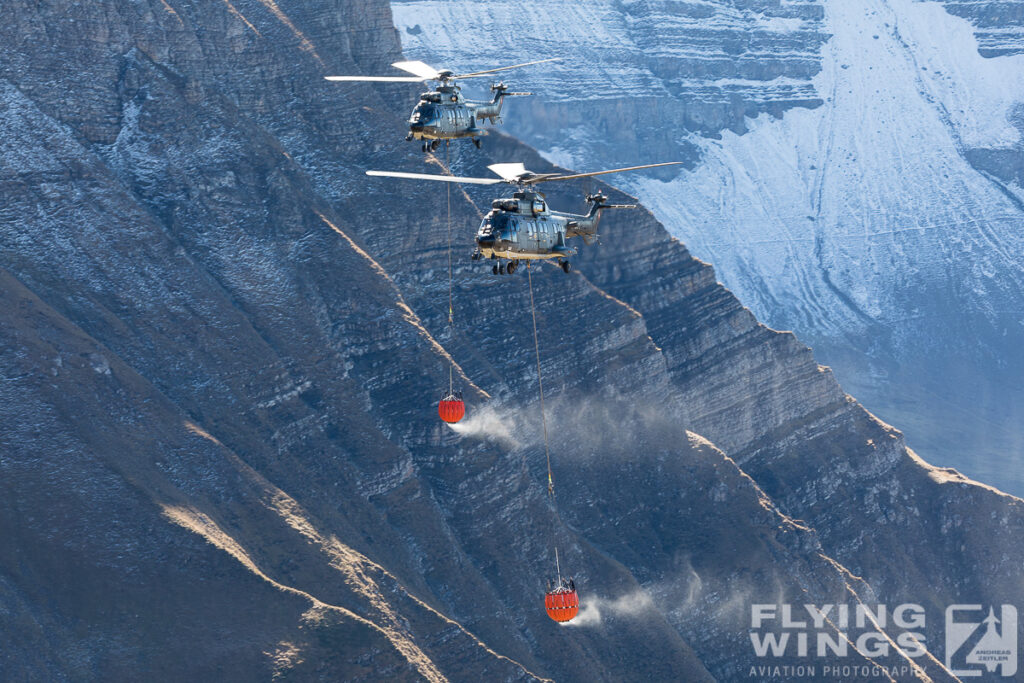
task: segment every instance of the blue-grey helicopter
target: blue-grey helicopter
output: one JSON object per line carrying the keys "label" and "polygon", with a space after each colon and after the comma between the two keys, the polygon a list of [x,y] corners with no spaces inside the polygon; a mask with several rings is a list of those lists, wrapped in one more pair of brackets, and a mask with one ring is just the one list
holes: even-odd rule
{"label": "blue-grey helicopter", "polygon": [[567,245],[566,240],[579,235],[588,246],[596,241],[601,213],[604,209],[636,208],[636,205],[615,205],[606,203],[607,197],[600,193],[586,195],[589,211],[582,215],[551,210],[543,194],[529,188],[538,183],[587,178],[600,175],[680,164],[681,162],[659,163],[593,172],[563,175],[558,173],[539,174],[527,170],[522,163],[501,163],[488,166],[499,178],[482,178],[400,172],[366,171],[366,175],[484,185],[506,183],[518,187],[512,197],[493,200],[491,209],[484,217],[476,235],[476,249],[472,255],[473,260],[493,259],[492,270],[494,274],[514,274],[522,261],[554,259],[566,274],[571,270],[569,258],[577,253],[576,248]]}
{"label": "blue-grey helicopter", "polygon": [[561,58],[553,58],[463,74],[456,74],[450,70],[437,70],[420,61],[397,61],[391,65],[408,72],[415,76],[388,76],[374,77],[352,76],[325,76],[330,81],[413,82],[438,81],[438,86],[433,90],[422,94],[410,116],[407,140],[423,140],[423,152],[435,150],[441,141],[462,138],[470,138],[476,146],[480,147],[480,137],[487,134],[486,130],[477,125],[477,121],[499,122],[504,98],[510,96],[520,96],[533,94],[526,92],[510,92],[504,83],[492,84],[493,99],[489,102],[478,102],[465,99],[455,81],[459,79],[476,78],[507,70],[559,60]]}

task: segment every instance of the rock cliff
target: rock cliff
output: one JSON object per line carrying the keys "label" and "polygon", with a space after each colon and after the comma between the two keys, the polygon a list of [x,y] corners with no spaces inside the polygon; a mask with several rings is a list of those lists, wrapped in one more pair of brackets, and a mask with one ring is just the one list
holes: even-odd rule
{"label": "rock cliff", "polygon": [[911,445],[979,479],[1024,496],[1023,394],[1016,378],[1022,375],[1024,272],[1020,261],[1024,164],[1020,94],[1024,89],[1020,0],[820,2],[711,1],[707,2],[487,2],[392,0],[406,55],[459,69],[541,55],[566,56],[565,61],[517,72],[513,79],[539,96],[514,102],[507,129],[557,163],[585,170],[680,158],[691,165],[675,177],[624,176],[615,182],[640,198],[698,257],[714,264],[721,279],[766,325],[795,331],[869,409],[906,430]]}
{"label": "rock cliff", "polygon": [[[240,0],[218,3],[153,2],[13,4],[0,31],[0,426],[0,639],[0,678],[88,680],[258,680],[276,676],[336,680],[731,680],[759,662],[747,636],[751,602],[920,601],[940,624],[942,604],[963,594],[998,604],[1020,594],[1022,502],[924,463],[905,447],[901,435],[863,410],[793,336],[766,328],[644,210],[607,216],[601,245],[585,250],[570,277],[545,266],[533,270],[560,508],[547,504],[525,277],[495,278],[464,257],[487,190],[452,191],[456,245],[456,327],[447,330],[445,197],[437,188],[367,179],[366,167],[423,169],[421,154],[401,142],[404,111],[417,90],[398,86],[337,87],[321,80],[329,72],[378,72],[401,55],[387,2],[341,0],[316,5]],[[582,590],[584,609],[576,627],[558,627],[539,609],[556,542]],[[480,173],[488,162],[518,158],[538,172],[551,167],[521,143],[495,135],[486,153],[459,146],[451,162],[458,173]],[[438,424],[433,406],[453,361],[472,413],[462,434]],[[936,635],[913,678],[949,681]],[[845,662],[911,666],[894,648],[886,654],[849,656]],[[551,192],[559,206],[580,203],[578,186]]]}

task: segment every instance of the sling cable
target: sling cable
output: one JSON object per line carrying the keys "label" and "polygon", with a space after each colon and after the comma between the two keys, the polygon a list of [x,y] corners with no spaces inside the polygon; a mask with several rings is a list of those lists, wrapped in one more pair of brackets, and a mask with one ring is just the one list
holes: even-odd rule
{"label": "sling cable", "polygon": [[[438,406],[439,417],[446,423],[457,423],[465,416],[465,406],[461,390],[456,391],[453,384],[454,359],[451,357],[449,367],[449,385],[447,393],[443,394]],[[452,339],[454,322],[453,293],[452,237],[451,204],[451,184],[446,182],[447,221],[448,257],[448,325],[449,339]],[[445,140],[445,171],[450,175],[449,141]]]}
{"label": "sling cable", "polygon": [[530,298],[530,304],[533,327],[543,436],[547,470],[547,490],[558,523],[553,531],[552,541],[554,546],[556,565],[556,581],[549,581],[545,599],[545,606],[548,616],[557,622],[568,622],[577,616],[579,609],[579,599],[573,578],[562,577],[557,542],[557,530],[561,525],[555,493],[544,402],[544,397],[535,306],[532,284],[532,275],[531,262],[527,260],[527,268]]}

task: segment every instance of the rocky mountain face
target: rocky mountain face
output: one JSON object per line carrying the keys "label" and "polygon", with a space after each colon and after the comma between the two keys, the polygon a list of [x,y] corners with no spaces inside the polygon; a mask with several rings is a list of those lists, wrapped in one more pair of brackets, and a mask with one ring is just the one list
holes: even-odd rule
{"label": "rocky mountain face", "polygon": [[[326,73],[380,72],[402,55],[387,2],[340,0],[318,4],[241,0],[222,3],[153,2],[13,3],[0,30],[0,518],[0,678],[7,680],[263,680],[273,676],[325,680],[733,680],[761,663],[748,638],[752,603],[921,603],[929,611],[928,654],[915,658],[893,647],[823,661],[905,668],[904,679],[954,680],[943,664],[942,608],[955,600],[1009,603],[1022,592],[1024,502],[919,460],[897,431],[868,414],[794,336],[767,328],[645,210],[607,215],[601,244],[583,251],[571,276],[544,265],[501,279],[468,260],[469,236],[494,190],[452,188],[456,325],[447,326],[447,234],[444,188],[366,178],[364,168],[436,169],[439,161],[401,143],[405,113],[417,90],[394,85],[338,87],[321,80]],[[540,608],[556,545],[583,594],[583,612],[573,626],[559,627]],[[529,305],[531,278],[536,300],[559,508],[547,503]],[[552,166],[511,138],[494,136],[483,153],[463,144],[451,150],[455,173],[480,175],[495,160],[520,159],[539,172]],[[458,432],[440,424],[433,411],[451,365],[471,408]],[[556,206],[578,206],[580,186],[549,192]],[[899,638],[903,626],[878,623],[879,637]],[[791,652],[766,662],[777,665],[805,662]]]}
{"label": "rocky mountain face", "polygon": [[561,57],[562,61],[507,74],[509,82],[524,82],[538,97],[514,102],[516,115],[508,117],[510,129],[555,159],[585,161],[616,159],[696,160],[697,148],[680,133],[687,130],[717,135],[721,130],[746,131],[749,118],[768,111],[776,115],[792,107],[818,107],[822,99],[809,79],[820,70],[819,48],[828,37],[822,30],[823,7],[817,2],[765,2],[761,0],[735,0],[708,2],[677,2],[670,0],[597,1],[583,4],[566,0],[540,3],[509,0],[481,3],[422,0],[395,0],[391,3],[406,54],[459,69],[471,64],[516,63],[522,55]]}
{"label": "rocky mountain face", "polygon": [[506,127],[556,163],[584,170],[682,158],[691,166],[674,176],[622,177],[620,185],[636,195],[699,257],[715,265],[722,282],[772,328],[795,330],[869,409],[905,429],[912,445],[984,481],[1024,496],[1024,399],[1018,379],[1024,375],[1024,264],[1021,238],[1024,221],[1024,118],[1023,3],[1017,0],[942,3],[890,0],[863,2],[619,2],[575,3],[394,0],[392,4],[407,56],[462,69],[551,55],[566,57],[563,62],[529,68],[508,78],[539,95],[515,101]]}
{"label": "rocky mountain face", "polygon": [[975,27],[979,53],[986,57],[1024,54],[1024,4],[1015,0],[981,0],[977,1],[953,0],[941,0],[950,13],[970,20]]}

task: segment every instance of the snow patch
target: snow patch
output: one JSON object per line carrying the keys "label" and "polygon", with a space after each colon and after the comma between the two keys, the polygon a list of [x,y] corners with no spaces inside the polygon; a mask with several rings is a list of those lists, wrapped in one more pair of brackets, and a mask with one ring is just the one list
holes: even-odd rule
{"label": "snow patch", "polygon": [[[703,164],[668,183],[638,175],[620,180],[701,259],[714,263],[723,282],[772,327],[795,330],[811,339],[865,332],[870,321],[886,323],[938,312],[906,310],[915,292],[957,290],[959,308],[986,311],[1007,284],[1001,280],[1024,283],[1019,255],[1024,247],[1019,206],[970,165],[962,153],[973,145],[1014,143],[1020,136],[1008,120],[1011,108],[1024,91],[1024,57],[981,58],[970,26],[934,3],[877,0],[863,3],[826,3],[826,23],[833,37],[825,47],[823,70],[813,81],[825,104],[817,109],[793,109],[780,119],[761,117],[749,121],[748,134],[724,132],[720,140],[688,137],[703,153]],[[956,273],[950,264],[971,263]]]}

